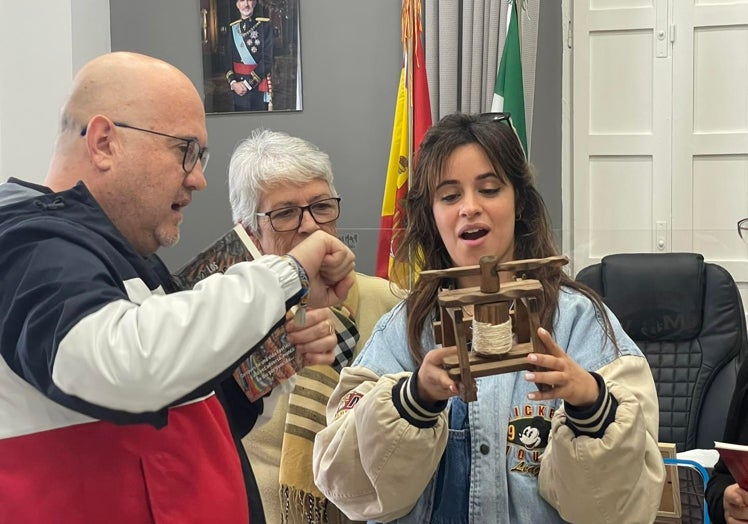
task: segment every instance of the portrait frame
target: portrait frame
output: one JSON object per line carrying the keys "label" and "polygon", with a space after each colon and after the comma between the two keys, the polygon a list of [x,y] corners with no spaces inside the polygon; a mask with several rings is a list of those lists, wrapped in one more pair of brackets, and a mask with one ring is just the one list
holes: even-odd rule
{"label": "portrait frame", "polygon": [[303,107],[302,98],[301,54],[299,10],[301,0],[257,0],[250,18],[243,20],[239,5],[246,9],[248,2],[244,0],[199,0],[202,52],[204,103],[206,114],[243,114],[249,112],[290,111],[301,111]]}

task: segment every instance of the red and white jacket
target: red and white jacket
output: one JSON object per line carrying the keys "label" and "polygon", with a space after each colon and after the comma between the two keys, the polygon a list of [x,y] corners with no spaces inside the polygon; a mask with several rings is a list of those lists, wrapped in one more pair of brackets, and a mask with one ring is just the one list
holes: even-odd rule
{"label": "red and white jacket", "polygon": [[169,285],[152,261],[135,253],[102,211],[83,184],[60,193],[12,179],[0,187],[0,421],[0,523],[184,523],[195,522],[248,523],[247,502],[239,460],[222,408],[212,391],[216,382],[227,377],[238,361],[277,324],[302,292],[296,270],[277,256],[232,266],[225,274],[208,277],[192,290],[168,294]]}

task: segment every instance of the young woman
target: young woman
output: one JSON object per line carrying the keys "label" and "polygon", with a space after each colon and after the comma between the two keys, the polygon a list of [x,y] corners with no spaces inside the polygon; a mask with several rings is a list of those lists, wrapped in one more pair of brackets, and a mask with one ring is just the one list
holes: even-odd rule
{"label": "young woman", "polygon": [[[653,522],[661,497],[664,469],[657,445],[658,405],[654,383],[645,358],[600,299],[556,268],[543,268],[526,275],[541,280],[544,290],[538,334],[548,354],[531,354],[528,359],[544,371],[510,373],[477,379],[478,400],[467,404],[456,396],[457,385],[441,366],[445,357],[454,354],[455,348],[437,348],[432,331],[440,282],[418,280],[407,299],[381,318],[367,344],[353,366],[344,370],[328,405],[328,426],[317,435],[314,452],[315,481],[322,492],[352,519],[424,523],[501,522],[521,523],[576,522]],[[407,200],[408,225],[396,256],[403,262],[412,254],[414,266],[427,270],[478,264],[482,255],[496,255],[503,261],[557,255],[545,206],[534,185],[521,145],[503,114],[473,116],[457,113],[444,118],[428,132],[422,144]],[[477,286],[480,282],[466,278],[453,283],[457,287]],[[543,393],[537,383],[554,386]]]}

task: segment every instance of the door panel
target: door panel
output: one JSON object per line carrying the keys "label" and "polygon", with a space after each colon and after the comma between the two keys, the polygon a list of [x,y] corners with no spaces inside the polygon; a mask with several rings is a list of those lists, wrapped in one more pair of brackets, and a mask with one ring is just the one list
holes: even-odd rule
{"label": "door panel", "polygon": [[640,251],[645,252],[694,251],[727,268],[737,281],[748,281],[748,248],[738,238],[735,227],[737,220],[748,216],[748,1],[727,0],[591,0],[573,2],[572,99],[572,223],[571,248],[574,273],[610,253]]}
{"label": "door panel", "polygon": [[748,216],[748,51],[748,2],[737,3],[731,2],[701,1],[694,7],[685,2],[676,2],[673,14],[676,36],[674,56],[673,109],[673,250],[700,252],[709,260],[725,266],[737,281],[748,281],[748,249],[737,236],[735,225],[738,219]]}
{"label": "door panel", "polygon": [[638,1],[598,1],[574,2],[573,89],[572,127],[574,150],[572,159],[573,197],[572,272],[597,261],[604,255],[616,252],[652,252],[661,243],[664,250],[670,240],[656,231],[655,224],[667,222],[669,215],[669,203],[670,180],[659,175],[670,171],[669,133],[671,116],[668,101],[671,78],[671,61],[667,39],[664,49],[657,28],[667,27],[667,5]]}

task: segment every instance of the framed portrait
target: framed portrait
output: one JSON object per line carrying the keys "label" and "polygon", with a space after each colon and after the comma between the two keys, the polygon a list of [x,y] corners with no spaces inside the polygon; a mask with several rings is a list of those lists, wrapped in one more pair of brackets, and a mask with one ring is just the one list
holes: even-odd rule
{"label": "framed portrait", "polygon": [[205,105],[205,113],[236,113],[258,111],[300,111],[302,107],[299,13],[299,0],[200,0],[201,33]]}

